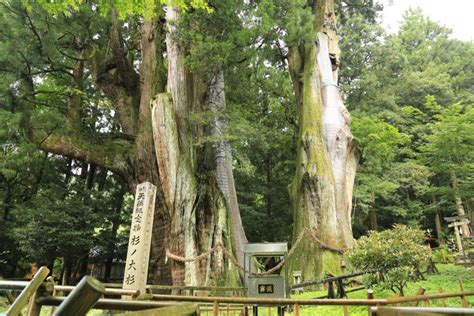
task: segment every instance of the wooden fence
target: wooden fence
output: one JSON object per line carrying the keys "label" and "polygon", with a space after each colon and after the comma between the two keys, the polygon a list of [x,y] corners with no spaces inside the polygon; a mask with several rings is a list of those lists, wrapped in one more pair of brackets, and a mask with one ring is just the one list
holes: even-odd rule
{"label": "wooden fence", "polygon": [[[425,305],[422,309],[430,308],[432,300],[441,300],[443,306],[446,306],[446,298],[459,298],[462,308],[468,308],[467,296],[474,296],[474,291],[465,291],[460,280],[460,292],[425,294],[422,288],[416,296],[376,299],[372,291],[368,290],[366,299],[273,299],[238,297],[225,297],[221,296],[209,297],[153,294],[146,295],[146,300],[140,300],[137,292],[118,288],[107,287],[90,277],[85,277],[76,287],[70,287],[54,285],[51,281],[43,282],[49,271],[42,268],[31,282],[7,281],[0,280],[0,291],[21,291],[20,295],[16,297],[7,313],[8,316],[17,316],[23,308],[28,305],[28,316],[38,316],[42,306],[59,306],[54,315],[71,315],[71,311],[78,309],[85,310],[90,308],[129,311],[137,311],[126,315],[248,315],[253,312],[254,316],[259,311],[273,309],[272,311],[278,310],[278,314],[283,314],[284,309],[291,310],[294,316],[299,316],[301,308],[313,306],[340,306],[344,315],[349,315],[349,306],[366,306],[369,315],[416,315],[412,310],[400,310],[399,305],[403,304],[413,308],[421,303]],[[135,299],[111,298],[103,298],[104,295],[119,296],[123,295],[135,297]],[[380,307],[395,305],[394,309],[385,309]],[[468,309],[473,313],[468,315],[474,315],[474,309]],[[69,296],[63,296],[66,292],[70,292]],[[441,311],[442,307],[435,309]],[[457,313],[462,309],[456,309]],[[227,288],[217,288],[222,290]]]}

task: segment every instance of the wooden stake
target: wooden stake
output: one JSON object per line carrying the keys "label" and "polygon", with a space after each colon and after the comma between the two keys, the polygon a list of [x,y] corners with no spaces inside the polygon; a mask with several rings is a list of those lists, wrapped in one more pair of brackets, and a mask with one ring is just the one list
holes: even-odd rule
{"label": "wooden stake", "polygon": [[214,301],[213,306],[213,316],[218,316],[219,312],[219,305],[217,301]]}
{"label": "wooden stake", "polygon": [[[415,295],[418,296],[424,295],[424,294],[426,290],[425,288],[421,287],[418,290],[417,294]],[[416,301],[412,303],[412,306],[417,306],[419,305],[419,301]]]}
{"label": "wooden stake", "polygon": [[299,304],[294,304],[293,312],[293,316],[299,316]]}
{"label": "wooden stake", "polygon": [[[464,294],[463,294],[460,296],[461,298],[462,307],[466,308],[470,307],[468,305],[468,303]],[[459,282],[461,293],[464,293],[464,289],[463,282],[461,278],[458,279]]]}
{"label": "wooden stake", "polygon": [[56,316],[81,315],[85,315],[105,293],[105,287],[96,279],[90,276],[84,276],[75,288],[59,306],[55,313]]}
{"label": "wooden stake", "polygon": [[[442,303],[442,306],[445,307],[446,307],[446,299],[444,298],[441,299]],[[439,293],[443,293],[443,289],[440,287],[438,290]]]}
{"label": "wooden stake", "polygon": [[16,299],[7,311],[5,316],[16,316],[20,315],[22,308],[26,306],[29,300],[36,292],[48,275],[50,271],[47,267],[43,266],[37,272],[33,278]]}
{"label": "wooden stake", "polygon": [[[372,289],[368,289],[367,292],[367,299],[369,300],[374,299],[374,294]],[[368,316],[371,316],[371,308],[372,307],[368,306]]]}
{"label": "wooden stake", "polygon": [[344,316],[349,316],[348,306],[343,306],[343,308]]}

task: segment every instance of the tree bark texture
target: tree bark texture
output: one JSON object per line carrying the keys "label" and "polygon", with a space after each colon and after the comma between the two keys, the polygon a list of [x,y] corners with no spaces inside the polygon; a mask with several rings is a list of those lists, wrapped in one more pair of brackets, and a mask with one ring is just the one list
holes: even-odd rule
{"label": "tree bark texture", "polygon": [[442,235],[442,229],[440,212],[436,210],[435,215],[435,227],[438,241],[440,245],[443,245],[445,243],[443,238]]}
{"label": "tree bark texture", "polygon": [[206,102],[207,108],[211,110],[214,118],[211,130],[211,135],[215,142],[214,147],[214,156],[217,185],[225,201],[226,207],[229,211],[233,241],[235,252],[240,265],[244,267],[244,259],[243,250],[244,244],[248,242],[243,227],[239,209],[232,167],[232,157],[231,148],[224,134],[227,124],[224,114],[226,105],[224,86],[224,74],[221,68],[208,76],[208,88],[206,96]]}
{"label": "tree bark texture", "polygon": [[[187,47],[180,47],[175,38],[175,24],[180,15],[174,8],[168,8],[166,15],[168,23],[167,45],[168,73],[167,93],[157,95],[153,103],[153,112],[152,116],[155,150],[160,173],[160,182],[168,215],[170,219],[170,231],[166,243],[171,253],[182,257],[193,258],[220,243],[232,251],[235,237],[243,233],[239,215],[231,166],[230,148],[226,145],[208,149],[197,149],[192,144],[196,137],[206,132],[202,126],[191,126],[189,118],[192,111],[198,112],[208,108],[213,111],[225,106],[223,73],[216,77],[217,81],[205,81],[205,75],[190,73],[185,64]],[[237,269],[228,269],[231,265],[221,248],[218,248],[204,259],[183,262],[171,259],[173,284],[199,285],[216,283],[224,280],[227,284],[236,282],[238,278]],[[231,210],[236,210],[239,222],[236,228],[230,228],[235,216]],[[210,132],[213,137],[216,132],[215,123]],[[226,150],[221,158],[220,147]],[[206,153],[213,152],[211,156]]]}
{"label": "tree bark texture", "polygon": [[[339,53],[335,30],[334,3],[330,0],[314,3],[315,28],[318,32],[314,43],[308,43],[290,49],[289,67],[295,93],[299,118],[299,125],[296,172],[291,188],[294,222],[293,241],[297,238],[303,229],[307,229],[326,245],[336,249],[346,249],[352,247],[353,241],[351,223],[351,204],[356,165],[355,150],[350,129],[350,117],[342,101],[337,84],[337,73]],[[321,246],[306,236],[290,261],[290,270],[302,270],[304,280],[317,278],[324,272],[334,272],[339,270],[338,256],[336,252],[324,251]]]}

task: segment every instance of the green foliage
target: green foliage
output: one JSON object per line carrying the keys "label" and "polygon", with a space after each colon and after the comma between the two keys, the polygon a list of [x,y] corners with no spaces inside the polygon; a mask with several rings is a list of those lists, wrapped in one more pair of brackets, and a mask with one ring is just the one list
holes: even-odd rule
{"label": "green foliage", "polygon": [[[292,106],[291,86],[288,77],[284,71],[261,65],[252,75],[248,69],[230,73],[227,82],[230,86],[240,86],[241,89],[229,89],[227,94],[230,107],[229,132],[232,137],[232,143],[234,150],[236,187],[245,228],[250,240],[255,241],[274,241],[289,240],[291,235],[291,223],[289,194],[287,189],[289,180],[294,171],[294,156],[295,110]],[[265,229],[272,226],[272,230]]]}
{"label": "green foliage", "polygon": [[472,171],[474,164],[474,136],[472,131],[474,130],[474,109],[471,105],[463,109],[458,103],[444,110],[444,111],[437,116],[438,121],[432,124],[432,134],[427,136],[427,143],[423,148],[425,154],[425,158],[431,165],[433,170],[437,172],[449,173],[454,172],[460,175]]}
{"label": "green foliage", "polygon": [[[59,195],[63,194],[59,188],[52,188],[40,192],[26,205],[22,209],[18,214],[16,219],[18,227],[14,229],[13,233],[21,249],[25,252],[32,262],[40,262],[47,263],[59,256],[72,257],[78,255],[78,250],[85,249],[90,249],[94,244],[94,227],[98,225],[98,218],[94,212],[81,201],[80,197],[72,197],[62,202]],[[27,208],[30,204],[33,208]]]}
{"label": "green foliage", "polygon": [[[452,293],[460,291],[459,284],[459,279],[463,280],[465,289],[474,288],[474,280],[471,274],[470,269],[462,266],[449,264],[438,264],[437,267],[440,272],[439,274],[426,275],[426,280],[421,280],[414,282],[408,282],[405,292],[405,296],[415,296],[421,287],[426,288],[426,294],[434,294],[438,293],[440,286],[445,293]],[[300,309],[300,315],[308,316],[313,315],[342,315],[342,308],[339,306],[318,306],[316,307],[308,307]],[[439,299],[430,301],[432,307],[443,307],[444,305],[448,307],[455,307],[459,308],[461,304],[459,297],[455,297],[444,300]],[[348,309],[350,315],[359,316],[367,316],[367,306],[350,306]],[[326,289],[322,291],[305,292],[293,297],[303,299],[308,299],[328,294]],[[389,290],[375,289],[374,296],[381,299],[394,297],[393,292]],[[347,294],[349,299],[366,299],[367,295],[366,291],[358,291]],[[474,297],[467,297],[469,306],[474,305]]]}
{"label": "green foliage", "polygon": [[[167,4],[181,8],[183,18],[178,25],[177,39],[181,47],[191,50],[185,62],[190,71],[201,75],[221,68],[225,72],[227,108],[223,114],[229,121],[223,135],[232,145],[236,186],[244,224],[250,241],[290,240],[292,229],[288,185],[295,172],[296,132],[299,126],[292,86],[286,69],[289,47],[303,46],[316,40],[313,15],[307,0],[210,1],[198,0],[85,1],[81,0],[47,1],[10,0],[0,7],[0,215],[0,251],[10,274],[12,268],[30,260],[62,260],[73,247],[85,253],[93,246],[98,254],[97,261],[105,260],[112,246],[121,242],[123,235],[112,230],[115,222],[126,226],[125,210],[130,210],[128,197],[121,208],[119,201],[123,194],[121,180],[100,168],[91,172],[92,166],[41,151],[26,140],[25,120],[46,139],[50,133],[71,138],[103,155],[130,152],[132,135],[113,143],[124,128],[119,123],[115,97],[128,97],[133,100],[130,116],[136,117],[139,85],[138,71],[141,62],[140,31],[144,19],[156,18]],[[458,177],[460,195],[467,210],[472,209],[473,175],[473,113],[474,43],[451,39],[449,29],[428,19],[418,10],[407,11],[398,34],[386,35],[377,20],[381,5],[371,0],[339,1],[337,10],[341,50],[340,83],[353,118],[352,129],[358,147],[359,163],[355,186],[353,210],[358,227],[356,235],[367,233],[367,214],[375,209],[381,228],[393,227],[394,222],[433,228],[433,211],[442,211],[445,217],[456,210],[449,181],[453,173]],[[121,39],[121,49],[132,67],[132,80],[136,86],[127,87],[111,53],[110,36],[113,9],[119,16],[118,27]],[[210,127],[214,116],[204,110],[190,115],[192,126]],[[197,149],[217,141],[209,136],[194,139]],[[404,281],[405,268],[399,268],[386,278]],[[80,81],[74,80],[72,73],[83,62],[85,72]],[[75,119],[68,119],[72,101],[81,103]],[[107,96],[109,84],[132,91],[116,90]],[[53,236],[50,243],[45,241],[40,229]],[[166,60],[163,41],[157,51]],[[50,247],[53,241],[66,247]],[[93,187],[86,186],[90,174]],[[63,228],[54,225],[66,220]],[[154,26],[162,28],[160,19]]]}
{"label": "green foliage", "polygon": [[355,248],[348,253],[348,260],[351,265],[357,269],[362,270],[379,270],[378,274],[369,276],[366,280],[367,286],[371,286],[378,284],[383,288],[387,288],[398,294],[403,295],[403,291],[408,281],[415,278],[417,272],[424,262],[425,264],[430,256],[429,251],[422,244],[424,233],[420,230],[397,224],[393,229],[380,232],[370,232],[368,236],[361,237],[358,241]]}
{"label": "green foliage", "polygon": [[[197,9],[202,9],[208,12],[213,12],[206,0],[137,0],[133,1],[123,0],[99,0],[97,4],[97,8],[102,11],[102,14],[105,15],[113,9],[117,12],[122,19],[134,15],[142,16],[145,18],[150,18],[156,15],[156,6],[165,4],[175,6],[184,11],[190,8]],[[73,11],[79,10],[81,6],[85,4],[89,5],[85,0],[62,0],[58,1],[42,0],[35,0],[36,3],[50,13],[55,14],[63,13],[64,14],[71,15]],[[29,0],[22,0],[24,5],[29,9],[32,7]]]}
{"label": "green foliage", "polygon": [[454,258],[453,254],[449,252],[448,245],[444,244],[433,250],[432,258],[434,262],[449,263],[454,262]]}
{"label": "green foliage", "polygon": [[[341,33],[346,35],[341,38],[342,58],[341,80],[342,88],[347,94],[346,102],[354,117],[352,128],[360,151],[360,161],[356,179],[353,205],[356,222],[354,232],[358,235],[367,232],[368,210],[376,210],[379,227],[388,228],[395,222],[409,224],[421,225],[426,228],[434,228],[433,211],[445,212],[442,216],[449,216],[456,209],[450,184],[449,170],[458,169],[460,194],[467,200],[472,189],[471,141],[467,131],[472,130],[467,114],[472,104],[472,81],[473,67],[469,60],[474,57],[472,42],[463,42],[450,38],[450,30],[426,18],[420,10],[407,10],[398,33],[388,36],[381,32],[378,25],[357,14],[345,14]],[[443,116],[449,116],[452,123],[443,123]],[[453,114],[452,106],[457,103],[458,114]],[[455,163],[455,155],[463,158],[456,158],[462,163]],[[445,136],[441,136],[439,129],[444,130]],[[394,129],[388,129],[385,124],[389,124]],[[451,124],[450,131],[445,125]],[[387,132],[397,130],[392,135]],[[345,68],[344,61],[349,63]]]}
{"label": "green foliage", "polygon": [[375,173],[379,172],[390,163],[392,162],[400,147],[408,143],[409,141],[409,136],[400,132],[396,127],[380,119],[372,117],[361,117],[355,116],[352,125],[353,134],[357,143],[361,158],[364,168],[370,170],[369,173]]}

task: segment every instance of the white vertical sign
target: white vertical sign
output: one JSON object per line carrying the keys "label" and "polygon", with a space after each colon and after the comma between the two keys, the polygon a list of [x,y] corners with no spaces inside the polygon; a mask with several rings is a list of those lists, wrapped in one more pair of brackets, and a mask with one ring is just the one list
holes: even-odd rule
{"label": "white vertical sign", "polygon": [[131,224],[130,233],[123,284],[123,289],[139,290],[141,294],[145,295],[151,244],[152,229],[154,213],[156,190],[156,186],[148,182],[144,182],[137,186],[132,220]]}

